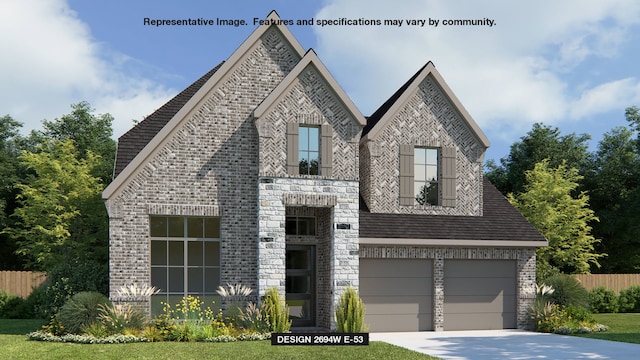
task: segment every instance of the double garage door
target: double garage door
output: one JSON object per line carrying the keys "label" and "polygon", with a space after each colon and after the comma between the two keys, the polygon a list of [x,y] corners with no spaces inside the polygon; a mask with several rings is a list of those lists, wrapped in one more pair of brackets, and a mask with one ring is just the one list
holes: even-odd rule
{"label": "double garage door", "polygon": [[[432,260],[416,259],[360,259],[360,294],[366,306],[366,321],[372,332],[389,331],[416,331],[433,330],[433,264]],[[444,260],[444,330],[504,329],[516,327],[516,261],[504,260]]]}

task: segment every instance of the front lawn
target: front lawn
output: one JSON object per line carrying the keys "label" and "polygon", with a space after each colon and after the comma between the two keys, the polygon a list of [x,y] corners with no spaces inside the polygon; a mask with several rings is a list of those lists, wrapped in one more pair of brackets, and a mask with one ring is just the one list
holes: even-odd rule
{"label": "front lawn", "polygon": [[613,313],[611,314],[593,314],[595,320],[599,323],[609,326],[610,330],[606,332],[602,332],[586,334],[575,334],[575,336],[598,339],[634,343],[640,344],[640,313]]}
{"label": "front lawn", "polygon": [[20,359],[77,359],[81,358],[102,359],[159,359],[169,357],[173,359],[359,359],[436,359],[425,355],[381,342],[371,342],[369,346],[271,346],[270,341],[257,341],[228,343],[174,342],[92,345],[28,341],[24,334],[38,329],[44,321],[38,320],[0,320],[0,347],[2,351],[1,358]]}

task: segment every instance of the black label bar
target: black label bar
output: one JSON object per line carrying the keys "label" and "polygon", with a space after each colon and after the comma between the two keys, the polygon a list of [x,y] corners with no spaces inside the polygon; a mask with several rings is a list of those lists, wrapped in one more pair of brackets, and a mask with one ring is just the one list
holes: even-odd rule
{"label": "black label bar", "polygon": [[314,345],[353,345],[357,346],[362,345],[369,345],[369,333],[271,333],[271,345],[305,345],[309,346]]}

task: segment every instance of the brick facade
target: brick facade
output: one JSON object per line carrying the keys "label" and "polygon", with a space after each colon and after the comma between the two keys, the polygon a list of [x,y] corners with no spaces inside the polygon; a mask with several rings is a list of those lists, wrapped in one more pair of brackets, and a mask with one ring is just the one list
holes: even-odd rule
{"label": "brick facade", "polygon": [[[360,188],[364,199],[370,211],[376,213],[401,213],[470,216],[482,216],[482,161],[484,149],[450,101],[449,101],[433,78],[427,77],[409,99],[378,134],[375,140],[366,142],[360,146],[360,165],[362,169]],[[399,205],[399,180],[400,176],[399,149],[402,144],[410,144],[414,146],[440,148],[449,147],[456,148],[457,202],[455,207],[437,206],[422,206],[418,205],[404,206]]]}
{"label": "brick facade", "polygon": [[221,216],[221,263],[225,264],[220,274],[220,284],[241,283],[256,289],[258,264],[258,192],[258,135],[250,113],[282,80],[300,59],[280,32],[273,26],[261,37],[216,88],[212,89],[167,140],[134,175],[117,195],[107,201],[110,217],[110,287],[113,297],[116,289],[129,283],[150,284],[149,215],[211,216]]}
{"label": "brick facade", "polygon": [[[245,42],[213,78],[214,85],[198,92],[178,115],[156,136],[163,140],[146,147],[138,157],[145,156],[132,171],[124,170],[114,182],[121,184],[104,199],[109,215],[110,241],[110,286],[112,299],[117,302],[115,291],[121,286],[131,284],[151,284],[150,233],[149,217],[153,215],[220,217],[220,285],[240,283],[256,290],[251,300],[257,301],[267,288],[274,286],[284,295],[286,284],[286,245],[315,245],[316,304],[315,323],[319,328],[335,329],[334,307],[346,286],[359,287],[359,258],[410,258],[433,259],[434,329],[442,330],[444,314],[444,264],[447,259],[507,259],[517,261],[518,327],[525,326],[527,309],[535,290],[535,248],[409,246],[405,245],[359,245],[359,203],[361,195],[372,213],[449,215],[483,217],[482,159],[485,148],[433,76],[425,78],[375,139],[359,144],[364,121],[316,58],[302,53],[288,31],[276,26],[263,28],[253,43]],[[455,149],[456,206],[399,206],[399,150],[402,144]],[[330,171],[302,176],[292,173],[287,157],[288,128],[291,124],[316,126],[330,129],[331,158]],[[314,236],[285,235],[286,216],[314,216],[318,231]]]}

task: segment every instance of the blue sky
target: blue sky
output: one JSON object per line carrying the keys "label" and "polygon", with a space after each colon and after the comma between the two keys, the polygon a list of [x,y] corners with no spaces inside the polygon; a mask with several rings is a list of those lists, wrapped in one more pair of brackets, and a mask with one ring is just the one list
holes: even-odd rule
{"label": "blue sky", "polygon": [[[115,117],[114,128],[116,138],[133,125],[132,119],[140,120],[232,53],[254,29],[253,17],[264,18],[274,8],[282,19],[439,19],[492,19],[495,26],[326,26],[289,26],[304,48],[313,48],[364,115],[369,115],[426,62],[431,60],[464,105],[492,142],[486,158],[498,159],[507,155],[510,145],[526,133],[536,121],[559,128],[564,133],[590,133],[595,142],[614,126],[625,125],[624,108],[640,104],[640,74],[638,68],[640,48],[640,2],[632,0],[591,1],[587,0],[540,1],[408,0],[393,2],[381,0],[268,1],[258,0],[227,2],[185,0],[181,1],[81,0],[0,0],[0,115],[9,114],[25,124],[25,130],[40,128],[42,119],[52,119],[69,112],[69,104],[87,99],[99,113],[110,113]],[[167,19],[200,18],[245,19],[250,25],[237,27],[153,27],[142,24],[145,17]]]}

